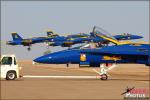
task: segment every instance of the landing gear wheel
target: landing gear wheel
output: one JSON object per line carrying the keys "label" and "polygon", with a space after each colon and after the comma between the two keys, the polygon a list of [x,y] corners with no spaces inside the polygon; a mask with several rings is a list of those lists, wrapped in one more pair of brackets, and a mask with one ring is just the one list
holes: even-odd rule
{"label": "landing gear wheel", "polygon": [[16,73],[14,72],[8,72],[6,76],[6,80],[15,80],[16,78]]}
{"label": "landing gear wheel", "polygon": [[106,74],[99,75],[102,77],[99,79],[103,80],[107,80],[108,78],[107,74]]}
{"label": "landing gear wheel", "polygon": [[31,49],[29,46],[28,48],[27,48],[29,52]]}
{"label": "landing gear wheel", "polygon": [[68,69],[69,65],[69,64],[67,63],[66,65]]}

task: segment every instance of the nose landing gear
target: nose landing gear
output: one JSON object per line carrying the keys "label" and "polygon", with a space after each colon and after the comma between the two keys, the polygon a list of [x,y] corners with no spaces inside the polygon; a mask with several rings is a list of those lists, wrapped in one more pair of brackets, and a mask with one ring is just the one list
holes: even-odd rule
{"label": "nose landing gear", "polygon": [[107,80],[108,78],[107,74],[106,74],[99,75],[102,77],[99,79],[103,80]]}
{"label": "nose landing gear", "polygon": [[116,64],[111,64],[105,63],[107,64],[101,64],[100,67],[100,72],[94,69],[93,70],[100,75],[97,77],[102,80],[107,80],[109,75],[108,76],[108,71],[116,67]]}

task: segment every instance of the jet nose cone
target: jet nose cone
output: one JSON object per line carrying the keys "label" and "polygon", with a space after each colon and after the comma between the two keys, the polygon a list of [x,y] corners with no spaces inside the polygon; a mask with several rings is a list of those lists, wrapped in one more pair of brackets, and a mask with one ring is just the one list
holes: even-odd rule
{"label": "jet nose cone", "polygon": [[137,36],[138,39],[143,38],[143,36]]}
{"label": "jet nose cone", "polygon": [[80,55],[78,51],[74,50],[73,51],[71,50],[63,50],[65,51],[61,51],[49,54],[39,57],[35,59],[34,58],[34,62],[40,63],[51,64],[61,64],[72,63],[79,62],[79,57]]}
{"label": "jet nose cone", "polygon": [[11,41],[6,41],[7,46],[8,45],[12,43]]}
{"label": "jet nose cone", "polygon": [[47,60],[47,58],[43,56],[44,57],[39,57],[33,60],[34,62],[41,63],[45,63]]}
{"label": "jet nose cone", "polygon": [[142,36],[134,35],[134,39],[139,39],[144,38]]}

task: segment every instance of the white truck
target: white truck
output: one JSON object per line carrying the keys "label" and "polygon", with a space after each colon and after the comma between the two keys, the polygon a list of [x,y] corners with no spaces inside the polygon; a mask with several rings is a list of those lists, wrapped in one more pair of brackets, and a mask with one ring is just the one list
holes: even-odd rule
{"label": "white truck", "polygon": [[1,67],[0,72],[1,76],[0,77],[2,79],[11,80],[15,80],[17,78],[22,77],[18,74],[20,74],[21,67],[18,66],[15,55],[11,54],[13,55],[1,55],[1,65],[0,69]]}

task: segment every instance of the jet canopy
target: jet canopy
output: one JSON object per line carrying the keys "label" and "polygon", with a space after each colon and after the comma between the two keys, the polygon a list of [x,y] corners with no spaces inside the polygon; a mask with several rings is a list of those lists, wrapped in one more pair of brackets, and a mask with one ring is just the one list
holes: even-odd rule
{"label": "jet canopy", "polygon": [[121,43],[113,37],[110,33],[99,27],[95,26],[94,25],[93,32],[94,35],[104,39],[117,45],[123,44],[125,43]]}
{"label": "jet canopy", "polygon": [[116,40],[110,33],[99,27],[95,26],[94,25],[93,32],[94,34],[98,34],[98,35],[106,37],[112,39]]}

